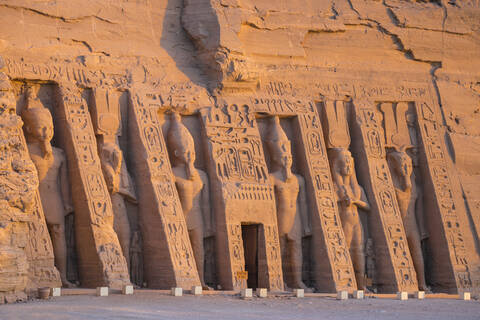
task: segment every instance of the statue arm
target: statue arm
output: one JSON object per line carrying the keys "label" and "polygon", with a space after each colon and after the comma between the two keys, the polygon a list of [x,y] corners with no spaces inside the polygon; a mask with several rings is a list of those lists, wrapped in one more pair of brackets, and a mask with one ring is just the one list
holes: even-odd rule
{"label": "statue arm", "polygon": [[307,236],[312,234],[311,229],[309,216],[308,212],[307,199],[306,192],[305,181],[303,177],[299,175],[296,175],[299,183],[299,193],[297,199],[297,211],[300,215],[302,226],[302,233]]}
{"label": "statue arm", "polygon": [[213,216],[211,208],[210,201],[209,183],[207,174],[201,170],[198,170],[200,176],[203,183],[203,187],[201,193],[201,204],[202,214],[204,225],[204,233],[205,237],[211,236],[215,234]]}
{"label": "statue arm", "polygon": [[428,238],[429,236],[428,232],[425,225],[425,220],[423,204],[423,195],[422,191],[417,188],[415,184],[415,181],[413,181],[413,188],[412,192],[415,198],[415,213],[418,224],[418,228],[420,233],[420,239],[422,240]]}
{"label": "statue arm", "polygon": [[70,189],[67,166],[66,158],[63,151],[59,149],[58,155],[60,163],[59,176],[60,189],[64,207],[64,214],[66,215],[74,211]]}
{"label": "statue arm", "polygon": [[370,206],[367,199],[364,189],[359,185],[360,190],[361,194],[360,199],[353,202],[360,208],[366,211],[368,211],[370,210]]}
{"label": "statue arm", "polygon": [[107,186],[108,189],[110,193],[114,193],[118,192],[118,185],[119,175],[115,172],[114,168],[110,163],[103,159],[102,164],[102,169]]}
{"label": "statue arm", "polygon": [[114,151],[112,157],[113,157],[112,162],[112,166],[115,172],[115,173],[119,174],[121,172],[121,168],[123,159],[123,156],[121,151],[117,146]]}

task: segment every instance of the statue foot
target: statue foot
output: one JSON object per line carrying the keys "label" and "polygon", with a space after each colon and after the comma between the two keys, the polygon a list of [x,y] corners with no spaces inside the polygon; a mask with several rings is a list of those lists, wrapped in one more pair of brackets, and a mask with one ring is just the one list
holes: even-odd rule
{"label": "statue foot", "polygon": [[313,293],[315,289],[307,287],[303,282],[300,282],[297,287],[304,290],[305,293]]}
{"label": "statue foot", "polygon": [[67,288],[73,288],[77,287],[77,285],[68,281],[69,280],[64,279],[63,281],[62,279],[62,287]]}
{"label": "statue foot", "polygon": [[431,288],[426,285],[420,285],[419,288],[420,291],[424,291],[426,293],[432,293],[432,292]]}

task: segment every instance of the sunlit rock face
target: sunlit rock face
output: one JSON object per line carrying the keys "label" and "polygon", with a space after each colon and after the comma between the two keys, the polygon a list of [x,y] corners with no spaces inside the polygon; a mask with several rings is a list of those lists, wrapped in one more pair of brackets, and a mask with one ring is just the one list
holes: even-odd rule
{"label": "sunlit rock face", "polygon": [[206,289],[268,288],[272,290],[302,289],[320,292],[363,289],[381,292],[415,291],[478,292],[480,285],[479,231],[480,227],[480,5],[479,1],[271,0],[66,1],[4,1],[0,5],[0,147],[0,302],[12,302],[35,294],[38,287],[120,287],[132,283],[140,287],[161,288],[202,286]]}

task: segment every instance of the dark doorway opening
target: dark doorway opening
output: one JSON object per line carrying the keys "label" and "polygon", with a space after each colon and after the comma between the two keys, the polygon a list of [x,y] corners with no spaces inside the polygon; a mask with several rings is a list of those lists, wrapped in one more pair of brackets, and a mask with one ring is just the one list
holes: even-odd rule
{"label": "dark doorway opening", "polygon": [[245,269],[248,273],[248,277],[247,282],[248,288],[256,289],[258,286],[258,248],[259,228],[260,224],[250,224],[246,225],[242,225],[242,235],[244,251]]}

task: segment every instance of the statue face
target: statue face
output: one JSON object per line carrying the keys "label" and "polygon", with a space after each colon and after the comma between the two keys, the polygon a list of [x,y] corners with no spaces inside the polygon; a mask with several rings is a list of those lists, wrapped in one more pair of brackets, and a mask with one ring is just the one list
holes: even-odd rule
{"label": "statue face", "polygon": [[407,178],[411,176],[413,168],[411,158],[404,152],[396,152],[392,153],[391,157],[393,161],[393,165],[395,170],[399,175]]}
{"label": "statue face", "polygon": [[353,157],[352,157],[350,152],[346,150],[344,150],[344,151],[340,153],[339,160],[339,164],[340,174],[344,176],[350,176],[353,174],[354,170],[354,162]]}
{"label": "statue face", "polygon": [[195,162],[196,156],[193,147],[185,146],[183,146],[178,148],[174,151],[176,158],[185,164],[192,164]]}
{"label": "statue face", "polygon": [[50,116],[46,114],[38,114],[38,116],[27,124],[27,130],[30,135],[40,141],[49,142],[53,137],[53,124],[52,120]]}
{"label": "statue face", "polygon": [[274,161],[284,168],[288,170],[291,169],[292,163],[293,163],[291,151],[291,145],[289,141],[278,141],[279,145],[277,147],[277,151],[275,155]]}

